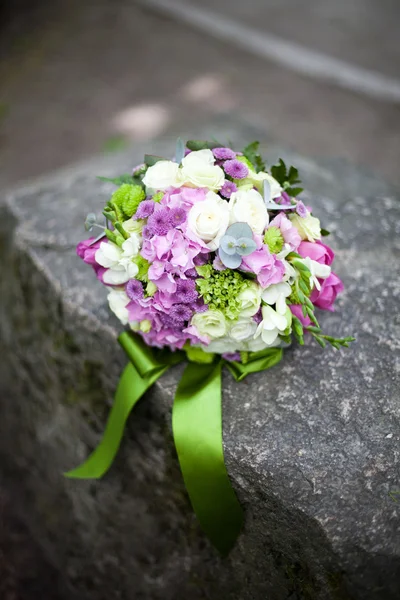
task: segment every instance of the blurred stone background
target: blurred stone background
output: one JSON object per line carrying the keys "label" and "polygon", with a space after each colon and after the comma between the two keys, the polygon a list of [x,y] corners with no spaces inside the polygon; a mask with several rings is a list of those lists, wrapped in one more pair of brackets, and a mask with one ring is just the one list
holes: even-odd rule
{"label": "blurred stone background", "polygon": [[[307,156],[340,157],[373,171],[399,185],[400,113],[400,60],[400,38],[398,34],[400,7],[398,0],[260,0],[191,0],[185,4],[196,8],[186,22],[175,16],[174,0],[154,2],[123,0],[35,0],[4,0],[0,7],[0,185],[2,189],[96,154],[116,152],[136,143],[143,144],[165,134],[173,139],[194,122],[230,113],[259,126],[262,138],[266,132],[272,141]],[[0,464],[0,599],[7,600],[66,598],[62,582],[24,528],[19,511],[18,490],[7,489],[2,484]],[[305,69],[284,67],[271,51],[269,58],[257,50],[246,49],[241,40],[252,32],[273,41],[272,35],[289,44],[299,44],[299,63],[305,60]],[[306,75],[310,49],[322,66],[327,56],[340,61],[328,77]],[[222,29],[207,32],[201,17],[216,15]],[[352,79],[344,86],[346,66],[367,86],[362,92]],[[235,36],[223,22],[239,27]]]}

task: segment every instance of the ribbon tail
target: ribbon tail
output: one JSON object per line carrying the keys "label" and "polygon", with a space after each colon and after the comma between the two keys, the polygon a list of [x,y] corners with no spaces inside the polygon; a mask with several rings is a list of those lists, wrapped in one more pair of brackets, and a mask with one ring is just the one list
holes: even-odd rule
{"label": "ribbon tail", "polygon": [[178,387],[174,402],[172,419],[174,440],[183,477],[193,508],[203,529],[213,544],[223,555],[227,554],[234,544],[243,524],[243,512],[229,479],[224,460],[222,433],[221,382],[222,360],[215,364],[188,364]]}
{"label": "ribbon tail", "polygon": [[85,462],[76,468],[63,474],[69,478],[92,479],[101,478],[109,469],[118,450],[122,439],[125,426],[128,417],[131,411],[137,402],[142,396],[168,368],[168,364],[152,370],[149,375],[141,377],[131,362],[129,363],[124,370],[120,379],[116,393],[114,403],[110,413],[105,432],[101,441],[97,447]]}

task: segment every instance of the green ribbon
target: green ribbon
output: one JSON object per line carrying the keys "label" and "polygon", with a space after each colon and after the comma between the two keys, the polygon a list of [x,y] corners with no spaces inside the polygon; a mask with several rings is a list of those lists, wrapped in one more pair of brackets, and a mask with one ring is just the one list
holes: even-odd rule
{"label": "green ribbon", "polygon": [[[225,465],[223,451],[221,395],[221,374],[223,365],[227,366],[237,381],[241,381],[246,375],[267,369],[279,362],[282,356],[282,349],[272,348],[261,352],[250,353],[246,364],[218,359],[206,364],[188,363],[177,389],[174,402],[172,418],[174,440],[183,477],[193,508],[204,531],[215,546],[223,555],[227,554],[234,544],[243,524],[243,512],[231,485]],[[120,446],[128,416],[139,399],[169,367],[186,359],[185,353],[151,349],[145,344],[140,336],[125,332],[118,339],[130,360],[120,379],[111,411],[102,441],[83,464],[65,474],[68,478],[98,479],[108,471]]]}

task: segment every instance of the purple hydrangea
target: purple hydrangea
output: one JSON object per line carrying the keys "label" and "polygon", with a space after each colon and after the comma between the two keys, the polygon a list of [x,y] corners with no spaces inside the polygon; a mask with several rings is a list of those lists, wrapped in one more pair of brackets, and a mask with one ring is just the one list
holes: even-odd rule
{"label": "purple hydrangea", "polygon": [[185,273],[186,277],[197,278],[198,275],[196,269],[194,268],[192,268],[185,271]]}
{"label": "purple hydrangea", "polygon": [[236,154],[232,149],[224,147],[218,147],[220,148],[215,148],[212,150],[214,157],[218,160],[224,160],[235,159],[236,155]]}
{"label": "purple hydrangea", "polygon": [[172,208],[170,212],[170,221],[174,228],[182,224],[186,221],[187,216],[186,212],[183,208],[179,207],[175,207],[177,208]]}
{"label": "purple hydrangea", "polygon": [[152,200],[143,200],[139,205],[135,214],[135,219],[143,219],[147,218],[154,212],[155,204]]}
{"label": "purple hydrangea", "polygon": [[241,179],[245,178],[248,174],[248,167],[243,163],[236,159],[228,160],[224,163],[223,167],[226,173],[234,179]]}
{"label": "purple hydrangea", "polygon": [[142,284],[139,280],[133,279],[132,279],[127,282],[125,289],[126,293],[131,300],[136,300],[142,298],[144,294],[143,292],[143,288]]}
{"label": "purple hydrangea", "polygon": [[296,207],[296,212],[299,216],[303,218],[307,217],[307,210],[303,202],[302,201],[298,201]]}
{"label": "purple hydrangea", "polygon": [[169,316],[176,325],[177,326],[184,323],[190,319],[193,313],[192,309],[187,306],[188,305],[182,304],[176,304],[171,307],[169,312]]}
{"label": "purple hydrangea", "polygon": [[224,198],[229,199],[233,193],[237,191],[237,187],[235,183],[227,180],[224,184],[220,190],[220,193]]}
{"label": "purple hydrangea", "polygon": [[166,234],[172,227],[170,217],[170,213],[169,209],[165,207],[161,207],[160,209],[155,211],[148,219],[147,225],[151,232],[155,235],[161,236]]}
{"label": "purple hydrangea", "polygon": [[181,279],[177,281],[177,285],[176,296],[179,301],[185,304],[191,303],[197,300],[198,296],[196,289],[196,284],[194,280],[190,279]]}
{"label": "purple hydrangea", "polygon": [[154,235],[151,229],[148,225],[145,225],[142,229],[142,237],[145,239],[151,239],[153,236]]}

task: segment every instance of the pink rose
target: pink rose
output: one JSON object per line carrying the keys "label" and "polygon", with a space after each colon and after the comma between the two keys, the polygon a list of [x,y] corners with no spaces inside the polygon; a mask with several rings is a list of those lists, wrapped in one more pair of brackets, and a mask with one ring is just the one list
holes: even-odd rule
{"label": "pink rose", "polygon": [[304,258],[308,257],[316,262],[330,266],[334,259],[334,253],[332,249],[323,243],[319,241],[314,242],[302,241],[298,248],[297,252]]}
{"label": "pink rose", "polygon": [[313,290],[310,297],[311,302],[317,307],[324,310],[334,311],[333,304],[336,298],[337,294],[343,291],[344,287],[342,282],[337,275],[332,272],[326,280],[320,280],[321,285],[321,289],[319,292],[315,287]]}

